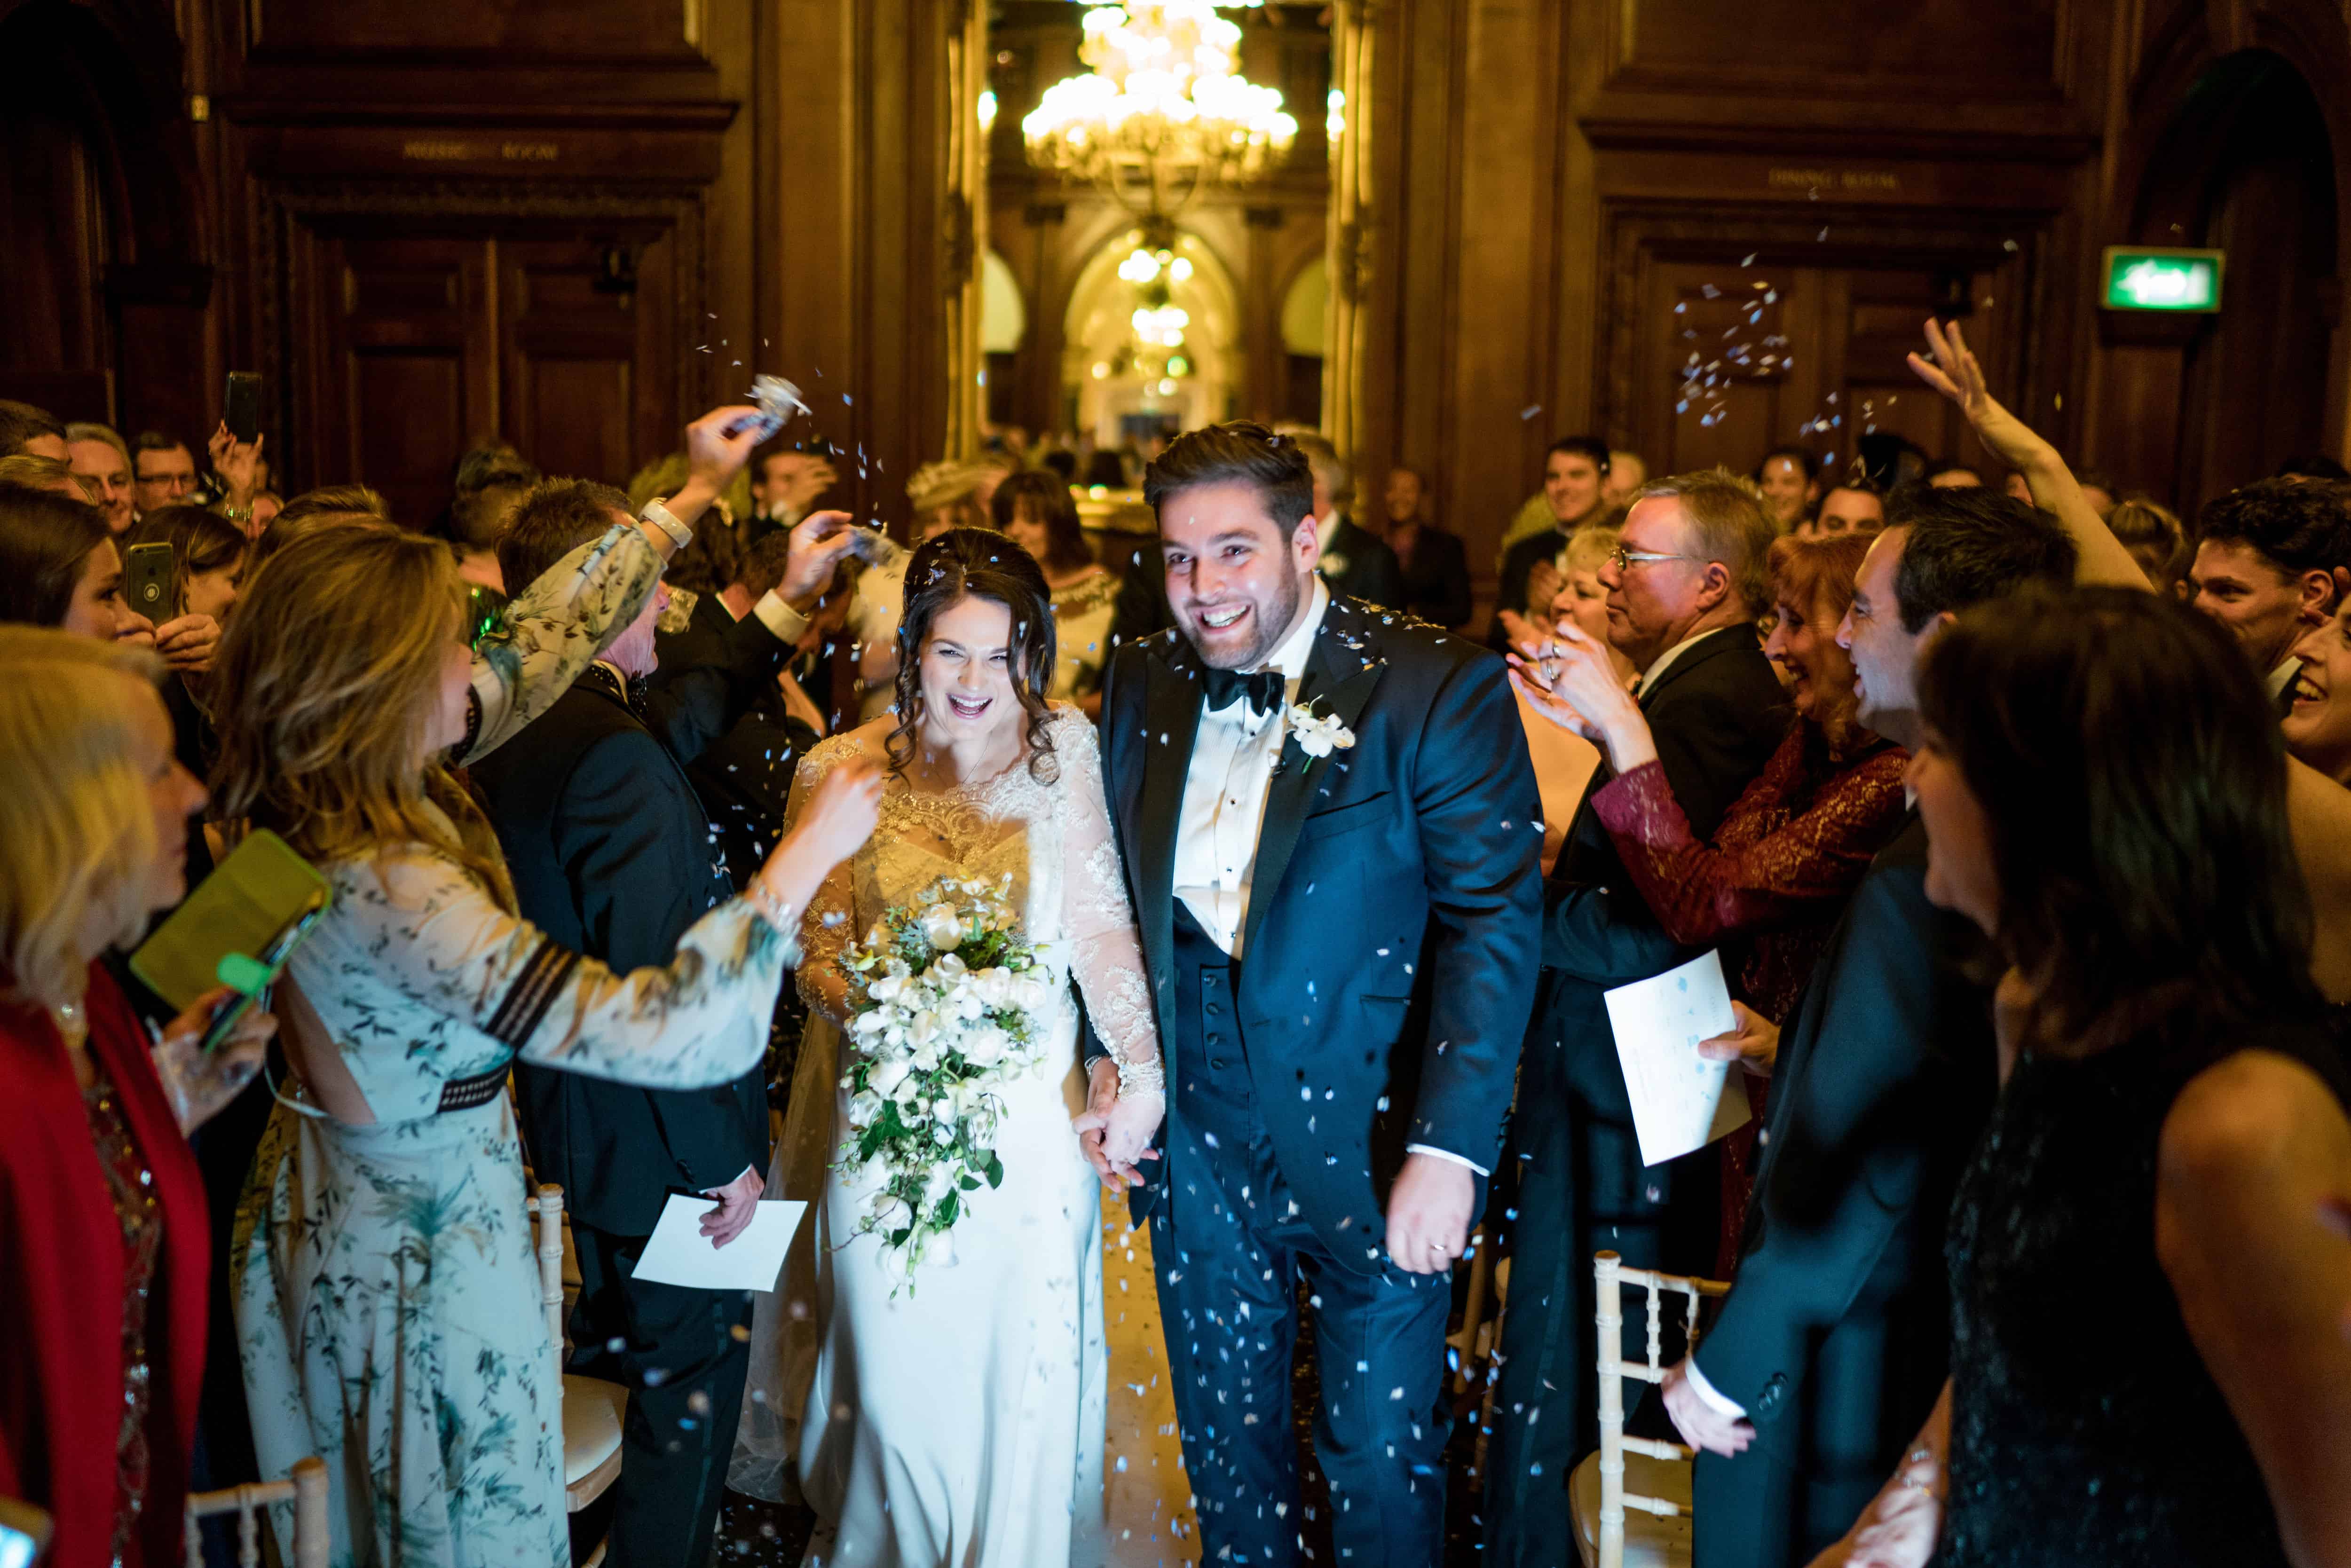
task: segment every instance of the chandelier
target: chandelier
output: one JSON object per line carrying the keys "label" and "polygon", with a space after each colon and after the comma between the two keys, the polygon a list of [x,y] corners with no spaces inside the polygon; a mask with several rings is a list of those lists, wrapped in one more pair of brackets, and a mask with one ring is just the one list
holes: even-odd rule
{"label": "chandelier", "polygon": [[1085,15],[1080,57],[1092,71],[1051,85],[1021,124],[1031,162],[1101,186],[1136,215],[1162,219],[1181,210],[1209,187],[1253,180],[1293,144],[1298,127],[1277,89],[1252,84],[1237,69],[1240,26],[1218,16],[1210,0],[1128,0],[1128,4],[1098,6]]}

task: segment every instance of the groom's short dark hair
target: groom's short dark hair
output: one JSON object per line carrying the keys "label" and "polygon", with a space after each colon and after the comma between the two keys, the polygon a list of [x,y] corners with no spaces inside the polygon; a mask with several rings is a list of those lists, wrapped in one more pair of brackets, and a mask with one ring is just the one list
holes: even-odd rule
{"label": "groom's short dark hair", "polygon": [[1144,472],[1144,500],[1156,512],[1172,495],[1205,485],[1244,484],[1252,487],[1279,532],[1286,537],[1313,511],[1313,476],[1309,455],[1294,439],[1282,436],[1254,422],[1237,421],[1183,434]]}

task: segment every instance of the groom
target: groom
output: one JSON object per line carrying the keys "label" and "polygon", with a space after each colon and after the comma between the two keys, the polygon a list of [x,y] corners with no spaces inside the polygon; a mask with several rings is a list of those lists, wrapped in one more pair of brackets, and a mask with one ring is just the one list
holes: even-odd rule
{"label": "groom", "polygon": [[[1131,1197],[1135,1221],[1150,1220],[1174,1389],[1207,1563],[1295,1563],[1301,1520],[1289,1404],[1299,1280],[1315,1313],[1322,1401],[1313,1427],[1340,1560],[1353,1568],[1431,1564],[1442,1559],[1444,1350],[1450,1281],[1494,1166],[1539,964],[1541,829],[1536,785],[1501,662],[1469,643],[1328,591],[1318,579],[1312,474],[1297,444],[1242,422],[1182,435],[1147,471],[1175,629],[1119,651],[1109,672],[1102,723],[1103,762],[1167,1066],[1164,1154]],[[1116,1092],[1114,1063],[1092,1071],[1097,1105]]]}

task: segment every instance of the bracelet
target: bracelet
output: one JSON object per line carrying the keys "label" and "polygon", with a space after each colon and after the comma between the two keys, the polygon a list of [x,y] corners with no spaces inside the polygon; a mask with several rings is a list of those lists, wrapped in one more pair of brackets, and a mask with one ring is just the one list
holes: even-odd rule
{"label": "bracelet", "polygon": [[678,549],[683,549],[692,543],[694,531],[670,513],[660,497],[648,502],[640,514],[641,520],[653,524],[667,535]]}
{"label": "bracelet", "polygon": [[1111,1057],[1116,1065],[1119,1080],[1118,1099],[1124,1100],[1156,1095],[1164,1101],[1165,1082],[1164,1060],[1156,1056],[1143,1061],[1133,1061],[1114,1051]]}
{"label": "bracelet", "polygon": [[249,505],[241,508],[228,505],[224,501],[219,509],[220,515],[233,523],[244,523],[251,517],[254,508]]}
{"label": "bracelet", "polygon": [[752,905],[756,913],[780,935],[789,936],[794,923],[789,905],[775,893],[761,875],[755,874],[745,888],[744,896]]}

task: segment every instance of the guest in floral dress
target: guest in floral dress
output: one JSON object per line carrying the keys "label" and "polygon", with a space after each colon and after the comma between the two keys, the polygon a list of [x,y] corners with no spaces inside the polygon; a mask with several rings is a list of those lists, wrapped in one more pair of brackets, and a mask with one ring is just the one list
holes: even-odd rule
{"label": "guest in floral dress", "polygon": [[[1766,561],[1777,620],[1764,650],[1785,671],[1797,718],[1778,750],[1726,815],[1710,842],[1697,839],[1666,778],[1640,710],[1592,639],[1562,622],[1546,693],[1542,669],[1521,662],[1520,689],[1535,710],[1600,742],[1616,773],[1592,793],[1592,805],[1662,927],[1676,941],[1694,947],[1721,942],[1734,997],[1776,1025],[1790,1014],[1855,886],[1902,817],[1905,752],[1859,725],[1851,657],[1834,640],[1871,536],[1847,534],[1776,541]],[[1742,1059],[1755,1120],[1723,1141],[1724,1235],[1718,1272],[1730,1273],[1752,1177],[1750,1162],[1771,1063],[1768,1055]]]}
{"label": "guest in floral dress", "polygon": [[249,1011],[230,1046],[206,1055],[199,1045],[225,989],[203,998],[152,1044],[99,954],[141,936],[152,914],[183,896],[187,820],[204,801],[204,787],[173,760],[172,724],[156,685],[163,666],[148,653],[58,631],[0,627],[0,753],[9,757],[8,788],[0,793],[0,1267],[9,1333],[0,1338],[0,1491],[47,1510],[55,1524],[48,1561],[58,1568],[163,1567],[176,1559],[204,1356],[209,1228],[198,1167],[183,1137],[251,1081],[274,1020]]}
{"label": "guest in floral dress", "polygon": [[[255,576],[218,663],[223,722],[218,815],[279,833],[330,878],[335,906],[295,957],[280,998],[294,1078],[283,1086],[237,1216],[238,1327],[259,1463],[271,1475],[314,1451],[329,1466],[334,1563],[553,1567],[569,1562],[558,1370],[539,1302],[518,1143],[504,1082],[514,1059],[651,1087],[695,1088],[730,1080],[758,1062],[799,911],[828,871],[872,831],[880,781],[866,768],[817,800],[739,896],[687,930],[670,966],[621,974],[557,947],[513,914],[513,893],[487,823],[437,758],[481,757],[526,726],[638,614],[667,555],[653,526],[616,526],[517,595],[500,639],[471,656],[461,639],[463,585],[440,545],[385,524],[348,524],[293,542]],[[689,430],[689,454],[741,459],[708,425]],[[695,517],[725,480],[722,474],[669,510]]]}

